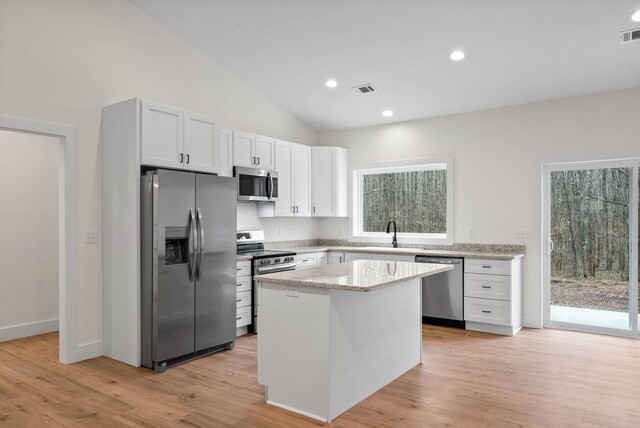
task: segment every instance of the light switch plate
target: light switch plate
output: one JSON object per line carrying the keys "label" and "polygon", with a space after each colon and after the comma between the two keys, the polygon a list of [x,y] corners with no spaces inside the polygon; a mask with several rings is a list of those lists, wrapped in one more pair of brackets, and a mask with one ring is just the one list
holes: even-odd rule
{"label": "light switch plate", "polygon": [[93,231],[86,231],[84,234],[84,241],[82,241],[86,244],[97,244],[97,232]]}
{"label": "light switch plate", "polygon": [[468,233],[468,237],[471,238],[475,238],[476,234],[476,232],[475,228],[469,228]]}

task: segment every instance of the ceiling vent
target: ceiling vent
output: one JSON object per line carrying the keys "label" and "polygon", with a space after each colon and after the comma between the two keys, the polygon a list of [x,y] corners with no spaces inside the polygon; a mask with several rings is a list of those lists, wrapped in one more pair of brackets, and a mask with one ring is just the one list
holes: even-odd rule
{"label": "ceiling vent", "polygon": [[636,29],[628,30],[620,32],[620,39],[621,43],[625,43],[640,40],[640,28]]}
{"label": "ceiling vent", "polygon": [[378,90],[371,84],[363,84],[365,85],[361,85],[351,88],[357,93],[361,93],[363,94],[375,92]]}

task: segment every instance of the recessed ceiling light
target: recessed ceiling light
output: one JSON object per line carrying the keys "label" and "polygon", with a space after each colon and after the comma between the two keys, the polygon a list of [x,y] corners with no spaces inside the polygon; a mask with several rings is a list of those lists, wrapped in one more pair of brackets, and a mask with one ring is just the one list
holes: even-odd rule
{"label": "recessed ceiling light", "polygon": [[393,112],[391,110],[387,109],[382,112],[382,115],[386,117],[391,117],[393,116]]}
{"label": "recessed ceiling light", "polygon": [[631,20],[635,22],[640,22],[640,10],[639,10],[635,12],[631,15]]}
{"label": "recessed ceiling light", "polygon": [[464,52],[463,52],[459,50],[455,50],[457,51],[453,51],[450,55],[451,60],[458,61],[462,60],[465,56]]}
{"label": "recessed ceiling light", "polygon": [[337,87],[337,82],[335,80],[331,79],[325,82],[325,85],[330,88],[334,88]]}

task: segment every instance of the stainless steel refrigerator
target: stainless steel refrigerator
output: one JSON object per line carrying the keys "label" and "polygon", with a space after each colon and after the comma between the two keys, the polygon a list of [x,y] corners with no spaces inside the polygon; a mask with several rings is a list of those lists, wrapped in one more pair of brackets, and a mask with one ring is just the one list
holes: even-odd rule
{"label": "stainless steel refrigerator", "polygon": [[215,351],[233,348],[236,330],[236,222],[237,184],[234,178],[180,171],[158,169],[144,173],[141,179],[141,352],[141,365],[162,372],[169,366]]}

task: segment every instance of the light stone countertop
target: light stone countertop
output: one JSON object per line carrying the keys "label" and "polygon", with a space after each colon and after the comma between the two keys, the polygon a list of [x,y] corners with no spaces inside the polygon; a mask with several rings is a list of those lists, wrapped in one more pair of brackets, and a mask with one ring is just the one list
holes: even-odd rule
{"label": "light stone countertop", "polygon": [[432,275],[454,269],[452,265],[442,264],[429,264],[409,262],[369,260],[360,260],[338,264],[333,264],[317,267],[256,276],[256,280],[261,283],[272,283],[300,287],[323,288],[362,292],[371,291],[413,279]]}
{"label": "light stone countertop", "polygon": [[237,261],[247,261],[252,260],[253,256],[247,255],[245,255],[237,254]]}
{"label": "light stone countertop", "polygon": [[295,247],[287,248],[287,250],[300,254],[330,251],[335,252],[358,253],[383,254],[410,255],[440,256],[463,257],[471,259],[509,260],[524,257],[523,253],[505,253],[485,252],[469,251],[424,249],[407,247],[403,248],[382,247],[332,246],[308,246],[304,247]]}

